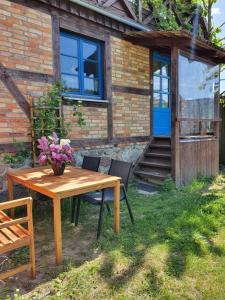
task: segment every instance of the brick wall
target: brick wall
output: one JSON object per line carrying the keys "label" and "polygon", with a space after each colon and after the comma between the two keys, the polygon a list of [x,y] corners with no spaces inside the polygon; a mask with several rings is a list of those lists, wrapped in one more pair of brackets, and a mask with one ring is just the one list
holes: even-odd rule
{"label": "brick wall", "polygon": [[[38,11],[9,1],[0,0],[0,62],[7,72],[7,69],[11,69],[22,70],[53,75],[52,43],[51,20],[50,15]],[[16,100],[4,83],[0,80],[0,114],[1,118],[0,125],[0,143],[12,143],[13,139],[26,142],[30,140],[30,125],[29,120],[20,106],[18,105]],[[11,77],[11,78],[21,94],[27,99],[29,95],[36,94],[41,94],[47,89],[47,84],[29,80],[23,80]]]}
{"label": "brick wall", "polygon": [[[6,0],[0,0],[0,63],[6,71],[11,69],[54,75],[53,62],[52,39],[52,23],[50,14]],[[114,85],[149,90],[149,52],[146,48],[135,46],[128,42],[111,36],[112,62],[112,84]],[[114,137],[123,137],[144,136],[149,135],[149,122],[150,109],[149,96],[142,96],[138,94],[122,93],[113,91],[112,95],[113,111],[113,133]],[[0,79],[0,144],[4,144],[12,143],[15,138],[17,141],[26,142],[30,142],[30,124],[29,119],[19,105],[9,89],[5,86],[4,81]],[[76,119],[73,116],[73,105],[63,105],[65,120],[71,124],[71,139],[104,139],[108,137],[107,118],[107,107],[88,106],[84,105],[81,109],[85,117],[86,125],[81,128],[77,125]],[[110,157],[114,157],[126,160],[133,160],[132,153],[140,153],[145,144],[124,144],[117,147],[112,145],[104,145],[97,154]],[[11,79],[23,97],[28,100],[29,95],[41,96],[50,84],[33,80],[17,79],[19,78],[11,75]],[[3,154],[1,151],[0,156],[0,167]],[[89,151],[92,149],[87,147],[84,151]],[[106,153],[104,149],[108,149]]]}
{"label": "brick wall", "polygon": [[82,106],[80,111],[82,112],[85,120],[85,125],[81,127],[76,123],[77,119],[73,117],[73,106],[69,105],[64,105],[63,108],[63,112],[66,122],[69,122],[71,125],[71,131],[70,138],[75,140],[76,139],[90,139],[107,138],[107,109],[103,107],[104,108],[98,107],[88,107]]}
{"label": "brick wall", "polygon": [[26,7],[22,5],[3,0],[0,0],[0,52],[1,62],[5,67],[25,70],[50,74],[53,74],[52,53],[52,43],[51,20],[51,16],[33,9]]}
{"label": "brick wall", "polygon": [[[147,48],[141,47],[115,37],[111,37],[112,59],[112,85],[148,90],[149,92],[150,80],[149,50]],[[113,134],[118,137],[137,136],[145,136],[150,134],[150,97],[136,94],[121,92],[113,92],[112,98],[113,104]]]}

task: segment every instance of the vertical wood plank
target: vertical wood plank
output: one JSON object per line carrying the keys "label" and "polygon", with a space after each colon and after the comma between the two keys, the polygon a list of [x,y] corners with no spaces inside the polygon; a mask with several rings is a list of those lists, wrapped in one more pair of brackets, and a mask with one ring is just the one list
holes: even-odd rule
{"label": "vertical wood plank", "polygon": [[[11,200],[13,200],[13,182],[12,178],[8,175],[7,174],[8,188],[8,198],[9,202]],[[15,209],[13,208],[11,209],[10,210],[10,214],[11,218],[14,218],[15,216]]]}
{"label": "vertical wood plank", "polygon": [[27,205],[27,209],[28,225],[28,230],[30,238],[29,249],[30,258],[31,272],[31,278],[35,278],[36,276],[36,271],[35,258],[35,254],[34,237],[33,224],[32,207],[32,198],[30,198],[30,200]]}
{"label": "vertical wood plank", "polygon": [[104,85],[105,95],[107,99],[109,102],[107,112],[108,138],[108,139],[110,142],[113,138],[113,121],[112,94],[112,75],[111,48],[111,44],[110,35],[107,35],[105,42],[105,65],[104,67],[106,76],[105,77]]}
{"label": "vertical wood plank", "polygon": [[178,53],[178,48],[174,46],[171,51],[171,67],[172,85],[171,87],[172,91],[172,95],[171,112],[172,110],[171,119],[171,126],[172,130],[171,141],[172,165],[172,176],[175,181],[176,185],[176,186],[180,186],[180,157],[179,150],[180,146],[179,137],[179,128],[180,126],[178,120],[177,122],[178,110]]}

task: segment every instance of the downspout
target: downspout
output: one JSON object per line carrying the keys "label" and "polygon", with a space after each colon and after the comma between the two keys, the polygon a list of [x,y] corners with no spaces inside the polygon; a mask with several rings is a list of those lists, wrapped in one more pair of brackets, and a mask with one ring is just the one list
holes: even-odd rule
{"label": "downspout", "polygon": [[147,26],[140,24],[136,22],[122,17],[114,14],[106,10],[91,4],[84,1],[78,0],[69,0],[72,2],[76,4],[84,7],[94,11],[98,13],[103,15],[120,22],[136,29],[144,31],[150,31],[150,30]]}

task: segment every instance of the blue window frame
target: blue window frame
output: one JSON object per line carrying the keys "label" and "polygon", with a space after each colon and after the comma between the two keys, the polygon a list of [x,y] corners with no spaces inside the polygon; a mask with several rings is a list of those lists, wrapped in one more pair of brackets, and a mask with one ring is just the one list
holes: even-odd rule
{"label": "blue window frame", "polygon": [[103,95],[103,87],[102,64],[102,46],[100,42],[93,41],[77,35],[62,31],[60,34],[60,51],[61,73],[61,79],[64,85],[66,90],[65,95],[71,97],[77,96],[85,98],[89,98],[102,99]]}
{"label": "blue window frame", "polygon": [[171,89],[170,58],[166,56],[163,56],[156,52],[155,52],[153,56],[153,99],[154,107],[166,108],[170,108]]}

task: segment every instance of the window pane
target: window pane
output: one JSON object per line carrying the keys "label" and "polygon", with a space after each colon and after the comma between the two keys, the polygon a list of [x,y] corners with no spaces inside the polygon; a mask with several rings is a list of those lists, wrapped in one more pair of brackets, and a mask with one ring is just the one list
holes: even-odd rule
{"label": "window pane", "polygon": [[89,61],[85,60],[87,61],[84,61],[84,76],[86,77],[93,78],[98,77],[98,64],[94,62]]}
{"label": "window pane", "polygon": [[61,55],[61,72],[63,73],[67,73],[73,75],[77,75],[78,73],[78,59],[66,56]]}
{"label": "window pane", "polygon": [[160,107],[160,94],[158,93],[154,93],[153,96],[153,103],[154,107]]}
{"label": "window pane", "polygon": [[160,75],[161,64],[160,61],[154,60],[153,65],[153,70],[154,74]]}
{"label": "window pane", "polygon": [[167,94],[162,94],[162,105],[160,105],[164,108],[168,108],[169,106],[169,95]]}
{"label": "window pane", "polygon": [[66,36],[61,34],[60,39],[60,48],[61,54],[69,55],[72,56],[77,57],[77,56],[78,48],[77,50],[78,45],[77,40],[69,36]]}
{"label": "window pane", "polygon": [[216,114],[215,110],[214,105],[217,100],[218,93],[219,77],[219,67],[210,65],[200,61],[194,60],[190,60],[186,57],[181,55],[179,57],[179,90],[180,112],[181,117],[190,118],[214,118]]}
{"label": "window pane", "polygon": [[162,78],[162,91],[165,92],[169,92],[169,79],[165,78]]}
{"label": "window pane", "polygon": [[66,75],[62,75],[61,78],[64,85],[66,89],[66,92],[79,92],[79,81],[77,76]]}
{"label": "window pane", "polygon": [[158,91],[160,90],[160,77],[154,76],[153,81],[153,90]]}
{"label": "window pane", "polygon": [[165,76],[170,76],[170,74],[169,65],[166,63],[164,62],[163,61],[161,66],[162,68],[162,75]]}
{"label": "window pane", "polygon": [[99,95],[99,80],[95,79],[84,78],[84,92],[85,94],[94,95]]}
{"label": "window pane", "polygon": [[180,129],[181,133],[180,131],[181,136],[195,136],[200,135],[200,124],[199,122],[187,121],[182,121],[180,127]]}
{"label": "window pane", "polygon": [[97,45],[91,44],[92,43],[83,42],[83,58],[85,59],[96,60],[94,61],[98,60],[98,49]]}

